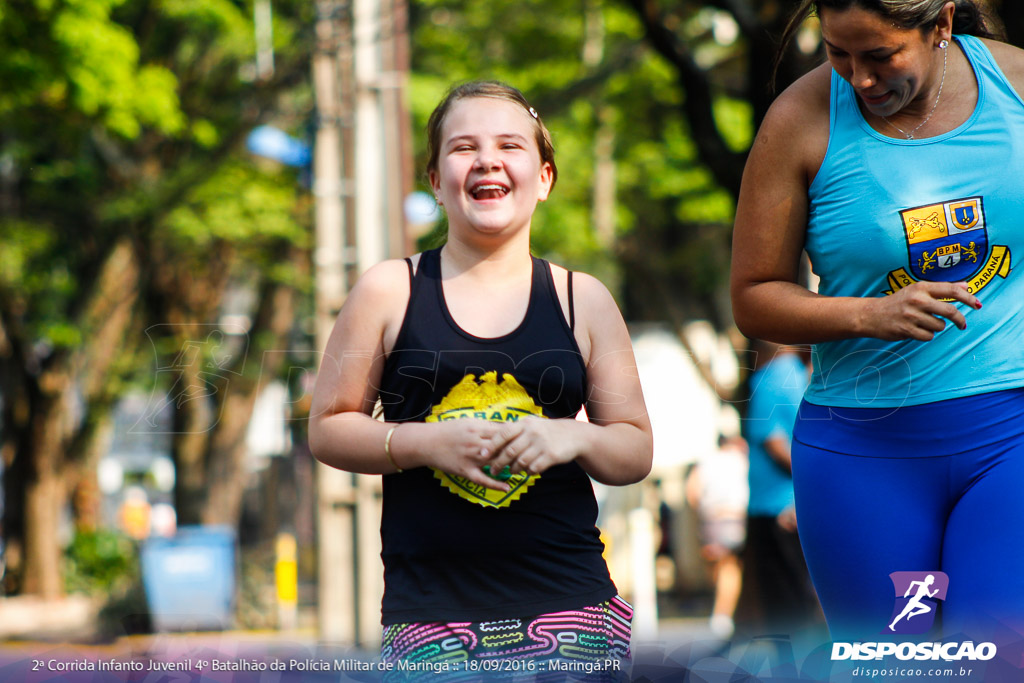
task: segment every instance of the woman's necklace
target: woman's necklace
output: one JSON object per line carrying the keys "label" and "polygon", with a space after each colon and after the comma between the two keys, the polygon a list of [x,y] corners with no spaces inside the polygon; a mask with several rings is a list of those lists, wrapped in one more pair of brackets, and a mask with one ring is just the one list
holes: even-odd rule
{"label": "woman's necklace", "polygon": [[929,121],[937,107],[941,95],[946,73],[947,59],[947,50],[948,42],[944,40],[939,45],[943,51],[943,70],[939,88],[932,108],[924,120],[909,132],[905,131],[890,121],[887,117],[883,116],[883,120],[902,134],[909,140],[914,139],[914,134]]}

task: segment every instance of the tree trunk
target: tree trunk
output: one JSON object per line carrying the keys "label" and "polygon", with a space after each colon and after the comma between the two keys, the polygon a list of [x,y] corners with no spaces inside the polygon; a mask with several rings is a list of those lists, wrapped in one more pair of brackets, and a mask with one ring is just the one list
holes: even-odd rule
{"label": "tree trunk", "polygon": [[592,219],[595,232],[602,247],[610,250],[615,243],[616,165],[614,156],[615,148],[615,127],[609,120],[609,115],[606,107],[598,105],[596,109],[598,118],[598,126],[595,134],[594,155],[594,174],[592,210]]}
{"label": "tree trunk", "polygon": [[0,432],[0,458],[3,468],[1,495],[4,501],[3,516],[0,520],[0,544],[4,549],[4,555],[1,559],[5,564],[6,570],[0,596],[15,589],[15,578],[21,574],[24,553],[22,539],[24,539],[25,488],[24,484],[28,479],[28,459],[17,455],[25,452],[30,441],[28,397],[24,395],[25,383],[16,379],[11,375],[21,376],[23,371],[0,346],[0,394],[3,398],[3,407],[0,419],[3,428]]}
{"label": "tree trunk", "polygon": [[26,454],[30,460],[30,472],[25,488],[24,546],[25,550],[22,589],[24,593],[38,595],[44,599],[54,599],[62,596],[63,588],[60,567],[61,553],[59,530],[62,510],[67,500],[64,478],[61,470],[63,462],[62,448],[66,429],[61,423],[65,420],[63,402],[60,394],[40,399],[33,426],[32,452]]}
{"label": "tree trunk", "polygon": [[[245,479],[246,438],[256,399],[267,383],[276,378],[286,358],[282,350],[295,317],[295,292],[290,286],[282,284],[266,284],[261,296],[250,337],[260,343],[252,345],[253,357],[250,362],[259,362],[259,373],[241,373],[227,385],[218,423],[212,434],[208,459],[207,497],[201,516],[204,523],[237,525],[241,515],[243,494],[247,483]],[[297,255],[293,253],[293,262],[297,262]]]}
{"label": "tree trunk", "polygon": [[[71,318],[81,327],[83,341],[78,347],[59,349],[41,360],[31,350],[35,340],[14,324],[14,316],[3,316],[6,339],[0,358],[4,388],[15,403],[4,415],[13,419],[10,428],[17,436],[4,442],[5,462],[13,466],[5,474],[5,489],[22,488],[20,519],[16,517],[19,527],[4,533],[19,535],[24,557],[20,571],[22,592],[52,599],[62,595],[60,528],[62,514],[69,501],[69,483],[75,479],[109,406],[109,384],[118,374],[110,370],[125,349],[125,337],[132,321],[132,309],[138,293],[138,266],[131,240],[125,238],[111,245],[81,307]],[[75,422],[69,407],[76,392],[85,405],[85,417]],[[34,364],[40,369],[35,373],[23,370]]]}
{"label": "tree trunk", "polygon": [[[276,377],[284,361],[284,348],[295,317],[295,290],[288,284],[267,282],[262,285],[245,349],[231,352],[237,361],[229,367],[218,365],[214,368],[204,365],[209,359],[201,352],[186,353],[187,338],[179,340],[180,351],[173,366],[175,380],[168,399],[175,411],[172,451],[176,468],[175,503],[179,525],[210,524],[236,525],[240,519],[245,481],[246,435],[256,398],[265,385]],[[292,248],[289,258],[300,270],[304,269],[304,255]],[[184,320],[192,311],[177,309],[174,314]],[[217,302],[205,301],[207,310],[217,311]],[[202,329],[201,321],[193,320],[189,325]]]}
{"label": "tree trunk", "polygon": [[25,550],[22,587],[22,592],[39,596],[44,599],[56,599],[62,595],[63,589],[60,568],[61,553],[59,538],[59,526],[64,498],[63,482],[57,472],[51,470],[38,474],[26,487]]}
{"label": "tree trunk", "polygon": [[211,443],[206,498],[201,512],[203,524],[216,524],[237,525],[241,515],[243,493],[245,488],[245,459],[247,455],[246,436],[257,393],[264,383],[260,382],[243,394],[232,394],[225,403],[223,414]]}
{"label": "tree trunk", "polygon": [[174,385],[171,389],[169,398],[174,408],[172,451],[176,472],[174,500],[179,525],[193,525],[202,523],[202,513],[207,493],[207,452],[211,430],[217,427],[211,424],[210,411],[205,404],[206,395],[192,396],[188,394],[190,388],[200,386],[201,378],[198,365],[201,360],[196,353],[196,358],[185,361],[175,367],[176,377]]}
{"label": "tree trunk", "polygon": [[110,449],[114,433],[114,424],[109,405],[88,431],[81,446],[81,454],[74,459],[79,463],[69,474],[65,482],[67,490],[71,491],[71,500],[74,525],[76,530],[97,531],[102,525],[102,512],[103,494],[100,488],[97,467],[100,460]]}

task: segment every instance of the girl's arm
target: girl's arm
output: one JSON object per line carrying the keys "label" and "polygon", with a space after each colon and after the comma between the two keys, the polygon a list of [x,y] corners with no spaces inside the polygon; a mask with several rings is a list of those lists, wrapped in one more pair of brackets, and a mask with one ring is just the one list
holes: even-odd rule
{"label": "girl's arm", "polygon": [[[491,439],[499,425],[477,420],[463,420],[436,424],[414,423],[385,423],[370,417],[378,396],[387,351],[392,348],[409,299],[408,267],[402,260],[382,262],[366,272],[348,296],[329,339],[313,393],[309,430],[309,444],[314,456],[326,465],[348,471],[372,474],[384,474],[426,465],[433,465],[491,488],[507,490],[508,486],[485,475],[480,468],[490,457]],[[389,432],[390,460],[384,451]]]}
{"label": "girl's arm", "polygon": [[591,276],[575,273],[574,280],[577,335],[586,360],[588,389],[587,408],[590,423],[569,419],[550,420],[530,418],[503,424],[495,440],[496,457],[491,471],[497,471],[509,464],[513,472],[525,471],[536,474],[554,465],[576,460],[591,477],[604,484],[623,485],[640,481],[650,472],[653,449],[651,427],[643,397],[628,331],[614,300],[604,285]]}
{"label": "girl's arm", "polygon": [[800,80],[780,96],[768,112],[750,152],[743,177],[734,226],[731,283],[734,317],[740,330],[749,337],[784,343],[814,343],[852,337],[875,337],[888,340],[915,339],[925,341],[944,328],[946,317],[963,330],[966,324],[963,314],[952,304],[940,300],[950,298],[977,307],[977,300],[966,291],[966,283],[916,283],[890,296],[874,298],[828,297],[815,294],[798,284],[799,267],[807,228],[809,186],[822,162],[828,142],[829,102],[831,70],[826,63]]}

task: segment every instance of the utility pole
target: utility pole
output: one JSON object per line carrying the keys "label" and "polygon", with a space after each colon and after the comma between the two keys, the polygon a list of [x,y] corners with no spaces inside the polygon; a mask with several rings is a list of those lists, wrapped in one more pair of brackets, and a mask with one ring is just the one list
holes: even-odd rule
{"label": "utility pole", "polygon": [[[318,118],[314,165],[314,192],[316,199],[316,281],[317,345],[323,351],[335,318],[358,275],[383,259],[405,255],[408,247],[401,201],[411,188],[411,162],[407,108],[404,99],[408,70],[408,36],[405,0],[317,0],[317,48],[313,66]],[[346,473],[318,465],[319,628],[321,641],[368,646],[379,644],[383,570],[380,558],[381,477]],[[338,364],[344,359],[323,359]]]}

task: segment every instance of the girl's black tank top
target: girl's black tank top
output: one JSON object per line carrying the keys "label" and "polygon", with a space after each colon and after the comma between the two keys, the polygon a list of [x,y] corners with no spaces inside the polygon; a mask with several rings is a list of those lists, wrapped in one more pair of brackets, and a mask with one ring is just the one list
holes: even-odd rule
{"label": "girl's black tank top", "polygon": [[[602,555],[603,547],[596,524],[598,510],[589,476],[573,461],[528,478],[523,472],[510,478],[510,493],[486,489],[433,468],[423,467],[383,476],[382,556],[386,572],[382,624],[433,621],[487,621],[536,615],[579,608],[609,600],[616,592]],[[414,276],[410,262],[411,297],[395,346],[386,360],[380,390],[385,419],[389,422],[479,419],[502,421],[525,419],[573,419],[583,406],[587,388],[586,369],[569,321],[565,320],[547,261],[534,257],[531,290],[527,312],[518,328],[498,338],[479,338],[463,330],[448,313],[441,282],[440,249],[423,252]]]}

